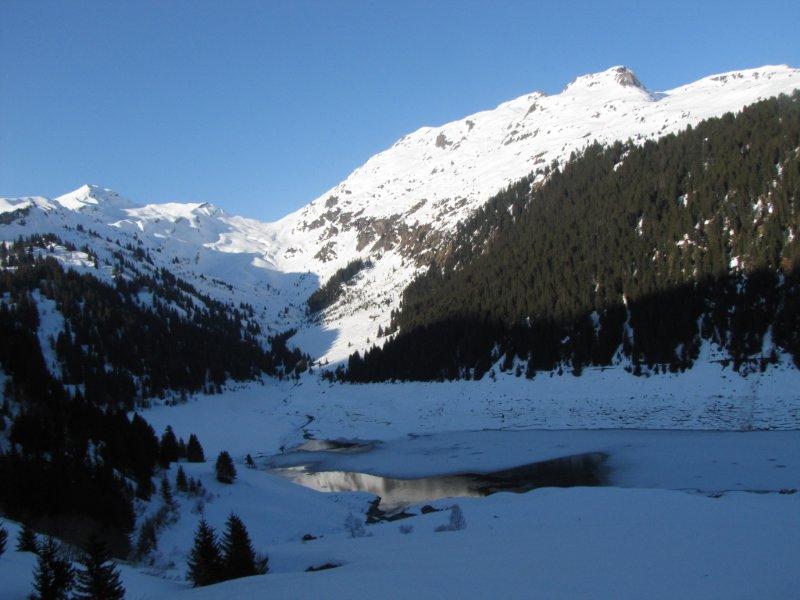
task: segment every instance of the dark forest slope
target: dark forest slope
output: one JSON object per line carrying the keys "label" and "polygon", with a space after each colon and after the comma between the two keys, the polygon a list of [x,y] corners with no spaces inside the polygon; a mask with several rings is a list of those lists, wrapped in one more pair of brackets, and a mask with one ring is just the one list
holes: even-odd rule
{"label": "dark forest slope", "polygon": [[534,188],[527,178],[494,197],[487,206],[461,226],[446,265],[435,265],[405,290],[401,310],[392,323],[400,332],[383,347],[350,357],[347,377],[355,381],[481,377],[500,356],[508,369],[518,358],[526,362],[529,377],[539,370],[566,367],[578,372],[586,365],[608,365],[626,356],[635,372],[655,368],[683,369],[692,366],[703,338],[725,347],[735,368],[765,364],[775,359],[776,347],[790,353],[800,366],[800,213],[800,93],[771,99],[642,146],[619,143],[610,148],[591,146],[561,169],[551,171],[546,184]]}

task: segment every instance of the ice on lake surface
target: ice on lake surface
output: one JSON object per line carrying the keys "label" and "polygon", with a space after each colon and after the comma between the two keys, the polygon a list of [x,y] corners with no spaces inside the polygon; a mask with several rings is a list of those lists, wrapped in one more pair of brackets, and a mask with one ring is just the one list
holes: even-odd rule
{"label": "ice on lake surface", "polygon": [[589,453],[554,459],[487,473],[462,473],[447,475],[436,475],[402,479],[357,472],[309,470],[306,466],[295,466],[275,469],[271,471],[305,487],[325,492],[360,491],[380,497],[379,510],[390,511],[412,504],[427,502],[450,497],[482,497],[502,491],[520,493],[543,487],[595,486],[604,484],[602,465],[606,457],[603,453]]}
{"label": "ice on lake surface", "polygon": [[608,485],[614,486],[687,490],[710,494],[738,491],[774,492],[796,488],[800,479],[800,431],[764,432],[597,430],[546,431],[536,430],[510,431],[485,430],[414,436],[381,442],[334,440],[313,442],[268,459],[272,472],[306,487],[325,492],[360,491],[380,496],[382,511],[448,497],[480,497],[500,491],[524,492],[535,488]]}

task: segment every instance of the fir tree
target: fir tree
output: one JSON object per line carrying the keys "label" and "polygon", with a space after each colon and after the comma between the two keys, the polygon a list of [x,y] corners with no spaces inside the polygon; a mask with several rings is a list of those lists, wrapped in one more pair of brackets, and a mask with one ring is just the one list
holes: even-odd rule
{"label": "fir tree", "polygon": [[243,523],[239,517],[232,513],[227,520],[226,529],[221,542],[223,568],[226,579],[245,577],[258,574],[256,568],[256,556],[248,533]]}
{"label": "fir tree", "polygon": [[188,492],[188,484],[184,469],[179,465],[176,477],[176,489],[180,492],[184,493]]}
{"label": "fir tree", "polygon": [[196,435],[191,433],[187,446],[187,458],[188,462],[197,463],[205,462],[204,451]]}
{"label": "fir tree", "polygon": [[176,437],[170,425],[168,425],[160,440],[159,461],[162,466],[166,468],[172,462],[177,462],[179,455],[179,445]]}
{"label": "fir tree", "polygon": [[91,536],[88,542],[86,551],[81,558],[80,562],[83,568],[77,572],[76,593],[72,600],[121,600],[126,593],[121,583],[116,563],[111,561],[105,545],[95,536]]}
{"label": "fir tree", "polygon": [[235,480],[237,473],[233,462],[228,452],[223,450],[218,456],[215,467],[217,480],[223,483],[230,484]]}
{"label": "fir tree", "polygon": [[254,461],[251,455],[248,453],[245,458],[245,462],[248,468],[252,468],[252,469],[256,468],[255,462]]}
{"label": "fir tree", "polygon": [[195,587],[203,586],[215,583],[221,580],[222,568],[220,551],[214,530],[203,518],[199,524],[195,535],[194,544],[188,559],[188,570],[187,579],[191,581]]}
{"label": "fir tree", "polygon": [[187,455],[187,447],[185,441],[181,437],[178,442],[178,457],[184,459],[186,459]]}
{"label": "fir tree", "polygon": [[4,527],[0,527],[0,557],[4,554],[6,547],[8,536],[8,532]]}
{"label": "fir tree", "polygon": [[144,521],[140,527],[135,549],[135,559],[142,560],[157,548],[157,530],[155,522],[151,517]]}
{"label": "fir tree", "polygon": [[16,550],[22,552],[29,552],[38,553],[39,548],[36,534],[29,524],[24,522],[23,526],[18,535],[17,541]]}
{"label": "fir tree", "polygon": [[172,488],[165,473],[162,477],[160,485],[160,494],[163,501],[166,507],[170,510],[176,510],[176,505],[173,493]]}
{"label": "fir tree", "polygon": [[34,593],[30,596],[30,600],[67,600],[73,584],[74,573],[69,561],[62,557],[60,549],[52,538],[48,538],[40,549],[37,566],[34,572]]}

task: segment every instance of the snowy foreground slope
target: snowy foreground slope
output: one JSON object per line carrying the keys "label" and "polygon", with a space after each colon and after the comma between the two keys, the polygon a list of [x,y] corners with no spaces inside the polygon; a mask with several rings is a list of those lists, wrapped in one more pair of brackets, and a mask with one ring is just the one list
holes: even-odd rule
{"label": "snowy foreground slope", "polygon": [[[122,576],[130,598],[494,598],[675,598],[794,598],[800,579],[795,565],[800,558],[800,493],[800,411],[798,370],[778,368],[720,382],[695,370],[672,377],[670,387],[657,378],[634,378],[638,385],[622,395],[617,370],[589,371],[584,376],[538,377],[522,390],[513,376],[500,376],[497,381],[420,384],[330,385],[306,374],[299,383],[272,381],[229,388],[223,395],[198,396],[179,406],[156,406],[143,414],[159,432],[170,423],[181,438],[197,432],[211,460],[223,448],[232,453],[239,475],[233,486],[217,483],[212,463],[182,464],[188,476],[201,479],[209,493],[201,514],[218,529],[232,510],[245,521],[256,548],[270,554],[270,574],[192,590],[184,580],[186,559],[200,514],[196,500],[177,493],[179,520],[160,533],[153,564],[122,565]],[[422,501],[408,507],[410,519],[366,525],[366,536],[352,538],[343,524],[350,513],[363,520],[373,496],[363,491],[322,492],[293,483],[269,468],[299,463],[323,472],[331,483],[348,481],[347,473],[366,473],[410,479],[467,472],[490,472],[541,460],[590,452],[607,454],[605,487],[543,488],[523,494],[501,493],[484,498],[443,498],[427,502],[442,511],[421,515]],[[31,586],[32,556],[11,551],[0,559],[1,598],[24,598]],[[459,503],[467,522],[466,530],[438,532],[454,503]],[[332,451],[308,438],[360,440],[364,446],[352,452]],[[257,470],[244,467],[247,452],[255,458]],[[305,571],[328,563],[341,566],[318,572]],[[318,539],[302,542],[305,533]]]}
{"label": "snowy foreground slope", "polygon": [[[37,197],[0,200],[0,240],[49,231],[80,246],[87,244],[102,257],[129,245],[149,250],[154,268],[163,266],[221,301],[248,302],[257,309],[265,330],[301,329],[292,341],[317,358],[337,361],[377,341],[378,326],[386,327],[403,289],[436,255],[447,251],[449,232],[504,186],[555,161],[563,163],[573,152],[596,140],[605,143],[621,140],[645,141],[685,129],[688,125],[800,87],[800,71],[784,66],[770,66],[713,76],[664,92],[649,92],[627,68],[619,67],[577,78],[559,94],[548,96],[537,91],[440,127],[424,127],[408,135],[355,170],[345,180],[303,208],[272,224],[234,216],[208,203],[136,204],[100,187],[85,186],[53,200]],[[370,259],[372,266],[361,272],[340,300],[312,323],[305,316],[305,299],[336,271],[354,258]]]}

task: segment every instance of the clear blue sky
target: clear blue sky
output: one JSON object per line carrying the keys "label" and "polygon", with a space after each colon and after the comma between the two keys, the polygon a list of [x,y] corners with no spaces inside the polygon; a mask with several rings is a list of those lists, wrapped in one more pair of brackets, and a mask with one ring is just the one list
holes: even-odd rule
{"label": "clear blue sky", "polygon": [[534,90],[557,92],[575,76],[625,63],[653,90],[666,89],[715,72],[778,63],[800,66],[800,5],[799,1],[637,2],[399,1],[146,1],[92,2],[0,0],[0,196],[57,195],[87,182],[104,185],[140,202],[210,201],[232,212],[271,221],[304,204],[335,184],[373,154],[419,126],[441,124]]}

